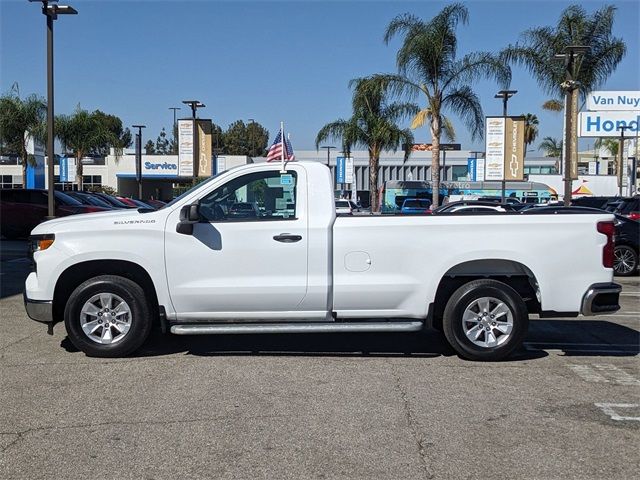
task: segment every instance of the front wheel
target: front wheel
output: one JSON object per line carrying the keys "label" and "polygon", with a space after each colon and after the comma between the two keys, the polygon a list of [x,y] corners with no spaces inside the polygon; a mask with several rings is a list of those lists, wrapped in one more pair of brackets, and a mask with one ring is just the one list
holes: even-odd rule
{"label": "front wheel", "polygon": [[528,329],[528,314],[525,303],[517,292],[509,286],[501,282],[493,280],[476,280],[461,286],[450,298],[445,308],[443,320],[443,327],[446,338],[457,353],[464,358],[474,360],[494,361],[504,359],[522,343]]}
{"label": "front wheel", "polygon": [[614,264],[613,266],[615,275],[622,276],[630,276],[636,273],[638,266],[638,255],[633,248],[626,245],[620,245],[615,247],[614,252]]}
{"label": "front wheel", "polygon": [[66,330],[72,343],[89,356],[104,357],[118,357],[125,356],[139,348],[149,335],[151,328],[150,310],[143,289],[136,283],[126,278],[112,275],[104,275],[89,279],[75,289],[68,300],[64,313]]}

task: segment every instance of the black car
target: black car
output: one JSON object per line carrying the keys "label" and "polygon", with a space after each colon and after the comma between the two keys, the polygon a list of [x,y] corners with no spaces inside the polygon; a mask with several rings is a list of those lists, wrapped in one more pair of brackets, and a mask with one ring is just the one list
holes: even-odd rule
{"label": "black car", "polygon": [[572,198],[571,202],[571,206],[590,207],[604,210],[607,206],[613,203],[620,201],[620,197],[610,196],[583,196],[585,197]]}
{"label": "black car", "polygon": [[616,215],[614,241],[615,245],[614,252],[614,271],[616,275],[623,276],[630,276],[636,274],[638,270],[638,266],[640,235],[640,222],[628,218],[621,215]]}
{"label": "black car", "polygon": [[92,205],[102,207],[106,209],[112,209],[117,208],[110,204],[106,201],[95,195],[89,193],[76,191],[65,191],[64,193],[69,196],[79,201],[85,205]]}
{"label": "black car", "polygon": [[613,212],[628,218],[632,220],[640,220],[640,196],[633,196],[635,197],[624,198],[620,199],[620,201]]}

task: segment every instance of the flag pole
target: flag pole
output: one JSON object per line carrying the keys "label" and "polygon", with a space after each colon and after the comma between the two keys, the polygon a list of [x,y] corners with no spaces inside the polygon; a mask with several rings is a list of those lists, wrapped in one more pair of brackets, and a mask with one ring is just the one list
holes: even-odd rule
{"label": "flag pole", "polygon": [[281,140],[282,144],[281,161],[281,173],[286,173],[285,164],[285,152],[286,146],[284,134],[284,122],[281,121]]}

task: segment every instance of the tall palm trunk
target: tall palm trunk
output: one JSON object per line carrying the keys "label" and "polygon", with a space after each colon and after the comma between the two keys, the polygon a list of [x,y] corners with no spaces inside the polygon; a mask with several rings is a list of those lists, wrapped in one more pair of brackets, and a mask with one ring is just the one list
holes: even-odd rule
{"label": "tall palm trunk", "polygon": [[370,167],[369,177],[370,203],[372,212],[379,212],[378,184],[379,155],[379,152],[374,149],[369,148],[369,169]]}
{"label": "tall palm trunk", "polygon": [[84,155],[82,152],[77,152],[76,159],[76,182],[78,185],[78,189],[79,191],[83,191],[83,170],[82,159]]}
{"label": "tall palm trunk", "polygon": [[432,139],[432,161],[431,172],[432,194],[432,207],[436,208],[439,204],[440,174],[440,160],[439,156],[440,150],[440,146],[441,124],[439,115],[433,115],[432,118],[430,127]]}

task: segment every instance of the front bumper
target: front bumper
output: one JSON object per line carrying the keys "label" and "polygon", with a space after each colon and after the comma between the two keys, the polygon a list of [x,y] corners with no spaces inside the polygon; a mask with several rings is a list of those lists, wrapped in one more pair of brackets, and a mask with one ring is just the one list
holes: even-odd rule
{"label": "front bumper", "polygon": [[586,316],[590,316],[615,312],[620,309],[619,300],[619,296],[622,289],[621,285],[614,283],[599,283],[591,285],[585,294],[582,301],[581,313]]}
{"label": "front bumper", "polygon": [[52,301],[48,301],[32,300],[27,298],[26,292],[22,294],[25,306],[26,311],[29,317],[33,320],[45,323],[53,322]]}

